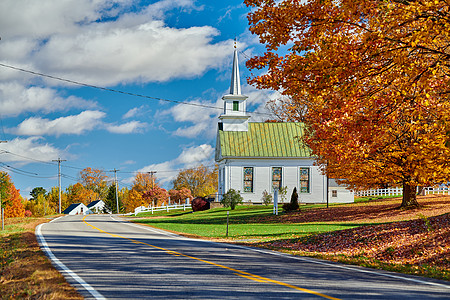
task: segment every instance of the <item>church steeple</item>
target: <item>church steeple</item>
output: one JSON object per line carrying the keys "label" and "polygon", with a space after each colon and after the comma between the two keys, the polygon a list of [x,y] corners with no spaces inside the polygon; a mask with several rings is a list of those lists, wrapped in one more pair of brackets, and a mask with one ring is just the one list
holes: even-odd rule
{"label": "church steeple", "polygon": [[239,70],[238,55],[237,49],[235,44],[235,46],[230,89],[230,93],[221,97],[224,101],[224,110],[223,114],[219,116],[222,126],[221,126],[224,131],[248,131],[248,121],[250,117],[246,113],[246,99],[249,97],[241,94],[241,90]]}
{"label": "church steeple", "polygon": [[230,90],[230,94],[233,95],[241,95],[241,89],[239,72],[238,55],[237,49],[235,44],[232,73]]}

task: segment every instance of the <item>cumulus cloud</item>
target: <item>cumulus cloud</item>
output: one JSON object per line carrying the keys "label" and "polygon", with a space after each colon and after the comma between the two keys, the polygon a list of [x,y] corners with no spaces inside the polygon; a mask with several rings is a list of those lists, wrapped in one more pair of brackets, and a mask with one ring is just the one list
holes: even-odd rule
{"label": "cumulus cloud", "polygon": [[16,138],[5,143],[0,144],[1,160],[3,162],[14,162],[29,163],[37,161],[50,161],[59,157],[67,157],[67,153],[63,150],[57,148],[50,144],[43,142],[43,137],[30,137],[25,139],[20,138]]}
{"label": "cumulus cloud", "polygon": [[106,130],[112,133],[123,134],[136,133],[143,132],[143,131],[148,125],[147,123],[137,121],[133,121],[118,125],[106,124]]}
{"label": "cumulus cloud", "polygon": [[[215,102],[195,100],[191,101],[192,105],[193,104],[206,106],[210,108],[200,108],[197,106],[192,106],[181,104],[177,105],[162,113],[164,115],[170,115],[174,121],[181,123],[185,123],[185,125],[179,126],[172,135],[190,138],[201,136],[211,139],[215,137],[217,130],[218,117],[223,111],[223,101],[220,95]],[[263,90],[259,90],[244,84],[242,93],[248,96],[247,103],[247,112],[250,117],[250,122],[262,122],[273,117],[265,106],[268,101],[276,99],[281,96],[278,92]],[[223,95],[227,93],[227,91],[223,91]]]}
{"label": "cumulus cloud", "polygon": [[0,82],[0,110],[3,116],[16,116],[24,112],[44,112],[46,113],[66,110],[72,108],[93,108],[97,106],[94,102],[85,100],[74,96],[70,96],[66,98],[60,96],[56,90],[50,88],[34,87],[27,87],[17,82]]}
{"label": "cumulus cloud", "polygon": [[79,135],[94,128],[100,124],[101,124],[101,119],[105,117],[106,113],[99,111],[85,111],[79,114],[58,118],[54,120],[44,119],[46,118],[32,117],[27,119],[20,123],[16,129],[12,130],[14,134],[21,135],[37,136],[48,135],[52,135],[59,136],[63,134],[74,134]]}
{"label": "cumulus cloud", "polygon": [[152,164],[144,167],[138,170],[138,172],[144,172],[157,171],[156,176],[161,184],[167,185],[174,180],[180,169],[192,168],[201,165],[199,164],[210,165],[212,161],[215,149],[211,145],[203,144],[198,146],[186,147],[178,157],[172,160],[156,164]]}
{"label": "cumulus cloud", "polygon": [[[50,74],[99,85],[111,85],[130,82],[162,82],[177,78],[189,78],[200,75],[209,69],[219,67],[224,59],[228,58],[232,52],[231,40],[223,42],[212,42],[219,33],[215,28],[208,26],[181,28],[168,27],[164,19],[167,12],[176,9],[180,10],[199,9],[192,0],[165,0],[156,2],[139,11],[130,10],[135,1],[118,1],[100,0],[96,1],[80,0],[57,1],[45,0],[34,3],[26,3],[14,0],[5,0],[0,2],[0,28],[9,28],[3,35],[0,56],[16,66],[34,62],[26,68]],[[48,82],[52,84],[61,84],[54,81]]]}

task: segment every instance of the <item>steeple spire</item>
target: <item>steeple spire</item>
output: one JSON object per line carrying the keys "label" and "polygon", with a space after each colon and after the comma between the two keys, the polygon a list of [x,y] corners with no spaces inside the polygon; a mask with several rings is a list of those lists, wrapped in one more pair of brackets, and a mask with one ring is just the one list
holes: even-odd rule
{"label": "steeple spire", "polygon": [[241,94],[241,89],[239,73],[238,54],[235,40],[232,74],[231,78],[230,93],[221,97],[224,101],[224,112],[219,117],[220,120],[219,125],[219,130],[228,131],[248,131],[248,121],[250,117],[246,113],[246,99],[249,97]]}
{"label": "steeple spire", "polygon": [[236,45],[236,41],[235,43],[234,48],[234,54],[232,72],[230,90],[230,94],[233,95],[241,95],[241,89],[239,71],[238,54]]}

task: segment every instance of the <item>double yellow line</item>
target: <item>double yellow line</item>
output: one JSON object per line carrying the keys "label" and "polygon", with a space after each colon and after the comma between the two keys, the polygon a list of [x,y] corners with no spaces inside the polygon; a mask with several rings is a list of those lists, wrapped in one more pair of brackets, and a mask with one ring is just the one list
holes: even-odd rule
{"label": "double yellow line", "polygon": [[319,296],[327,299],[336,300],[340,300],[340,299],[307,289],[265,277],[260,276],[243,271],[239,270],[209,261],[205,260],[178,252],[167,249],[129,238],[108,232],[94,226],[86,221],[86,215],[83,219],[83,222],[88,226],[103,233],[107,234],[113,237],[120,238],[131,241],[132,243],[145,245],[165,252],[168,254],[176,256],[181,256],[202,262],[214,266],[232,271],[235,275],[251,280],[258,282],[275,284],[283,286],[307,293]]}

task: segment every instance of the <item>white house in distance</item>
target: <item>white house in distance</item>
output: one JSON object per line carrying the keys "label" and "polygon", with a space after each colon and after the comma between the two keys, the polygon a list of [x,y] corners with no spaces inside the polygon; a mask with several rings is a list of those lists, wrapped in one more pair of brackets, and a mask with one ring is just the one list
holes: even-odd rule
{"label": "white house in distance", "polygon": [[287,203],[295,186],[299,196],[299,203],[326,203],[328,198],[329,203],[336,202],[344,203],[354,201],[353,193],[332,181],[332,186],[328,187],[327,177],[321,174],[318,166],[314,166],[314,159],[309,148],[300,142],[299,138],[303,135],[303,123],[272,123],[250,122],[246,110],[246,104],[247,96],[241,94],[237,51],[235,48],[233,63],[232,79],[229,94],[223,96],[224,104],[224,111],[219,117],[215,159],[219,167],[218,186],[219,201],[223,194],[232,188],[239,191],[245,203],[261,203],[263,192],[266,191],[273,194],[274,189],[287,186]]}
{"label": "white house in distance", "polygon": [[[93,201],[87,205],[88,209],[95,213],[103,213],[105,206],[105,202],[102,200],[95,200],[97,201]],[[108,211],[109,213],[109,210]]]}
{"label": "white house in distance", "polygon": [[85,204],[81,203],[76,203],[72,204],[62,212],[63,214],[74,215],[80,215],[91,214],[93,213]]}

